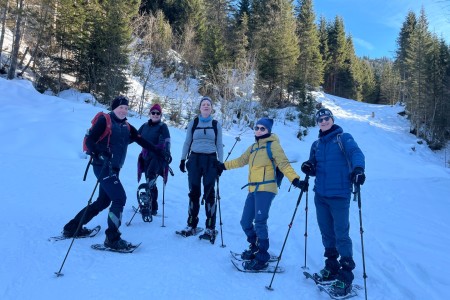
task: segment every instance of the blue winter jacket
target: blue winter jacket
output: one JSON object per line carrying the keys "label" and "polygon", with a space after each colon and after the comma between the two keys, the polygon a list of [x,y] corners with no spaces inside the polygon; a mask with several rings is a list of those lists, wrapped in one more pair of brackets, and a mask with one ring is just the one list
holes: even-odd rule
{"label": "blue winter jacket", "polygon": [[[343,133],[343,129],[339,126],[334,124],[330,130],[324,134],[321,132],[318,139],[312,144],[311,148],[309,161],[313,164],[315,171],[315,184],[314,191],[324,197],[337,197],[350,198],[352,190],[351,173],[357,166],[365,169],[365,159],[364,155],[353,138],[350,133]],[[342,150],[338,140],[338,134],[342,145]]]}

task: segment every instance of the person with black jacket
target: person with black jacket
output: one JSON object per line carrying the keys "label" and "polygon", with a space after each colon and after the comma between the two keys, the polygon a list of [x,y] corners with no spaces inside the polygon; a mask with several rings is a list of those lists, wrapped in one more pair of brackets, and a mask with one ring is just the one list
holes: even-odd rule
{"label": "person with black jacket", "polygon": [[122,95],[114,99],[111,106],[111,111],[109,115],[111,122],[111,131],[110,135],[98,141],[107,128],[107,124],[109,125],[105,116],[100,116],[97,121],[90,130],[86,138],[86,145],[92,158],[92,164],[95,175],[99,183],[99,194],[97,200],[80,211],[64,226],[63,235],[67,237],[77,237],[89,234],[90,230],[81,226],[86,224],[94,217],[108,207],[110,207],[107,219],[108,227],[105,232],[106,236],[104,246],[119,250],[129,248],[130,243],[122,239],[119,229],[121,222],[123,209],[126,202],[126,194],[123,186],[119,178],[119,173],[124,163],[126,157],[128,145],[131,143],[136,142],[141,146],[151,151],[162,154],[154,145],[146,141],[139,135],[137,130],[126,121],[126,117],[128,112],[128,99]]}
{"label": "person with black jacket", "polygon": [[143,220],[145,221],[149,220],[149,215],[156,215],[158,210],[158,191],[156,181],[158,176],[162,176],[165,184],[167,181],[168,169],[171,161],[170,148],[170,133],[167,124],[161,121],[162,109],[159,104],[155,104],[150,108],[149,115],[149,120],[138,129],[138,133],[146,140],[162,150],[168,160],[153,152],[148,152],[147,149],[143,148],[138,160],[138,182],[143,172],[145,175],[146,181],[148,184],[145,188],[149,195],[149,199],[146,199],[148,203],[139,202],[139,207]]}

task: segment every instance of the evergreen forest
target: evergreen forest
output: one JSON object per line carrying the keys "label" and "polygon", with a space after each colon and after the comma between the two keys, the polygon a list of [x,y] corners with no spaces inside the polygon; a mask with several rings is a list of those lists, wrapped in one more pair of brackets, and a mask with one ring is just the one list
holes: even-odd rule
{"label": "evergreen forest", "polygon": [[[344,21],[339,15],[330,20],[316,16],[312,0],[98,0],[0,0],[0,73],[9,80],[31,72],[34,85],[41,92],[50,91],[55,94],[70,87],[94,95],[100,103],[107,104],[118,94],[130,94],[129,75],[138,77],[144,87],[142,92],[131,96],[133,109],[143,112],[146,101],[157,101],[161,99],[148,99],[145,89],[150,89],[152,74],[161,69],[164,75],[186,85],[191,78],[199,81],[199,94],[207,95],[220,104],[223,111],[232,109],[239,118],[244,118],[247,110],[254,109],[255,99],[263,110],[294,106],[299,113],[301,126],[306,127],[315,124],[311,114],[317,106],[310,92],[318,91],[373,104],[404,105],[405,113],[411,122],[411,132],[428,143],[432,149],[442,149],[450,138],[450,47],[447,41],[430,31],[425,10],[416,13],[411,11],[406,15],[398,34],[394,58],[378,58],[358,57],[355,52],[351,35],[346,33]],[[11,51],[6,51],[4,45],[6,28],[12,32],[13,40]],[[170,120],[176,122],[179,117],[174,112]]]}

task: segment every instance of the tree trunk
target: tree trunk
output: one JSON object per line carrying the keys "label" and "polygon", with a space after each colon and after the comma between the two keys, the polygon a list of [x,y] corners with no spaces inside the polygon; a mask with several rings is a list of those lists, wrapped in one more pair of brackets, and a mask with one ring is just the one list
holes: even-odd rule
{"label": "tree trunk", "polygon": [[23,4],[24,0],[19,0],[18,5],[18,14],[16,20],[15,30],[14,37],[14,42],[11,55],[11,62],[7,77],[8,80],[14,79],[17,65],[17,62],[20,44],[21,34],[20,30],[21,30],[22,15],[23,9]]}
{"label": "tree trunk", "polygon": [[2,10],[1,14],[1,18],[2,28],[0,38],[0,56],[1,58],[3,44],[5,32],[6,26],[6,20],[9,3],[9,0],[6,0],[6,4],[4,9]]}

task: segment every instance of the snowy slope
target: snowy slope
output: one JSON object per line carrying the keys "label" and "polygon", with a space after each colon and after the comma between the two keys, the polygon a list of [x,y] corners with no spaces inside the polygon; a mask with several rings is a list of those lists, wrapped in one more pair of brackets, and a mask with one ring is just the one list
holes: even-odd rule
{"label": "snowy slope", "polygon": [[[215,245],[193,238],[183,239],[173,232],[185,226],[188,201],[187,175],[177,170],[186,131],[171,128],[175,176],[170,178],[165,190],[165,227],[161,227],[163,218],[156,216],[153,223],[143,223],[137,216],[129,227],[122,225],[123,238],[133,242],[144,242],[131,256],[91,250],[90,245],[104,241],[104,230],[94,238],[75,241],[62,271],[65,275],[57,279],[54,273],[59,270],[71,241],[47,242],[47,237],[59,234],[64,224],[87,203],[95,183],[93,172],[89,173],[87,182],[81,181],[87,161],[81,150],[81,141],[93,115],[101,109],[84,103],[80,95],[65,99],[38,94],[27,81],[0,79],[0,134],[3,138],[3,145],[0,149],[1,184],[3,208],[0,219],[0,258],[0,299],[150,299],[329,299],[301,274],[305,252],[305,194],[301,201],[280,262],[287,272],[275,275],[272,292],[265,289],[272,279],[272,274],[245,274],[237,272],[229,261],[229,250],[242,251],[247,245],[239,223],[246,192],[240,189],[247,181],[247,168],[224,172],[220,180],[221,211],[223,236],[218,238]],[[450,172],[439,155],[416,143],[416,138],[408,133],[408,121],[396,114],[403,108],[366,104],[322,94],[322,103],[334,112],[337,124],[353,135],[366,156],[367,180],[362,189],[362,208],[368,299],[445,299],[450,280],[445,271],[450,265],[448,253],[450,244],[448,220],[450,185]],[[282,187],[272,206],[269,221],[270,251],[279,255],[299,196],[297,188],[288,192],[289,184],[285,178]],[[312,128],[305,141],[295,139],[296,125],[275,123],[273,130],[279,136],[288,156],[299,173],[301,162],[307,159],[310,146],[317,136],[318,128]],[[307,264],[311,271],[318,271],[323,265],[323,250],[315,216],[313,193],[311,189],[308,196],[309,213],[308,217]],[[131,206],[136,204],[136,162],[140,147],[135,144],[129,146],[129,153],[121,175],[128,197],[123,217],[123,223],[129,220],[133,213]],[[354,244],[355,282],[364,286],[361,252],[361,242],[358,205],[353,202],[351,212],[351,234]],[[238,157],[253,141],[252,130],[244,132],[229,158]],[[241,132],[231,130],[224,133],[225,154],[229,152]],[[88,226],[102,225],[106,229],[106,210],[90,222]],[[129,122],[138,128],[145,120],[130,118]],[[158,182],[160,190],[160,208],[162,208],[162,183]],[[205,220],[203,206],[200,216],[201,225]],[[362,291],[357,299],[365,299]]]}

